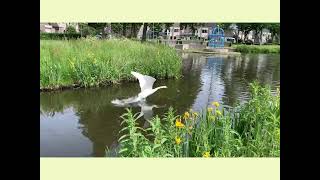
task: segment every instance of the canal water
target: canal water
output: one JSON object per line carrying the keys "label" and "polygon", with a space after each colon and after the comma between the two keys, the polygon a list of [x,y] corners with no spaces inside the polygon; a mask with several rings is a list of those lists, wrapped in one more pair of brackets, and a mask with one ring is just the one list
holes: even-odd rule
{"label": "canal water", "polygon": [[[133,82],[107,87],[84,89],[68,90],[57,92],[46,92],[40,93],[40,157],[101,157],[106,156],[106,148],[113,150],[117,147],[121,120],[120,116],[127,111],[122,107],[116,107],[111,102],[112,100],[126,98],[134,96],[140,92],[140,88],[138,82]],[[280,54],[249,54],[238,56],[210,55],[196,54],[182,54],[183,60],[183,78],[176,80],[172,79],[168,80],[156,80],[154,87],[166,85],[168,89],[161,89],[152,95],[147,99],[147,103],[142,106],[132,107],[134,113],[143,112],[144,115],[139,119],[139,124],[145,127],[149,124],[145,121],[156,115],[162,116],[167,111],[170,106],[174,107],[178,113],[182,114],[185,111],[191,109],[199,111],[207,106],[213,101],[218,101],[223,107],[233,107],[238,103],[242,103],[248,100],[249,91],[248,83],[258,80],[261,83],[268,84],[272,87],[272,91],[276,93],[276,88],[280,86]]]}

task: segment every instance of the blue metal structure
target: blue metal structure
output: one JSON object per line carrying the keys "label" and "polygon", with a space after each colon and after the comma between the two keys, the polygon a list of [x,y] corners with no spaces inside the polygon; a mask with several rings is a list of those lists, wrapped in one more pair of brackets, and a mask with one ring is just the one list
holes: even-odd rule
{"label": "blue metal structure", "polygon": [[215,28],[213,28],[212,33],[209,34],[208,39],[209,41],[208,46],[211,47],[216,48],[220,48],[224,47],[224,30],[218,26]]}

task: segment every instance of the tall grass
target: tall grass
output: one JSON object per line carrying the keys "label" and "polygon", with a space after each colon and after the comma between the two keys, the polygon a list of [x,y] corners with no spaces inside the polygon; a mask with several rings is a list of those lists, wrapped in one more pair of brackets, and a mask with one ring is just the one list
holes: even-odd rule
{"label": "tall grass", "polygon": [[125,120],[122,122],[125,126],[121,132],[124,135],[119,139],[120,145],[119,155],[123,157],[280,157],[280,92],[275,96],[272,95],[269,87],[261,86],[254,82],[251,86],[251,99],[246,103],[238,106],[232,110],[225,110],[221,108],[218,102],[213,102],[211,106],[206,109],[201,113],[190,111],[184,113],[184,115],[175,115],[173,108],[170,108],[167,114],[161,119],[157,116],[150,121],[151,127],[146,130],[137,126],[136,117],[129,108],[122,118]]}
{"label": "tall grass", "polygon": [[246,53],[276,53],[280,53],[280,46],[278,45],[235,45],[231,46],[234,47],[237,52]]}
{"label": "tall grass", "polygon": [[45,89],[53,89],[66,86],[83,86],[85,87],[103,85],[113,83],[118,83],[124,80],[134,80],[130,72],[132,70],[158,78],[176,78],[180,76],[181,66],[182,65],[181,58],[174,49],[158,44],[153,45],[127,40],[104,40],[82,39],[80,40],[61,41],[47,40],[40,40],[40,88]]}

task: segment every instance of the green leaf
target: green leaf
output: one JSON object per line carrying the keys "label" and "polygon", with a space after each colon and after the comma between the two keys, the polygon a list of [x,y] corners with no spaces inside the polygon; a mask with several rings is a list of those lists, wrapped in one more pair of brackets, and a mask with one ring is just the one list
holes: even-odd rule
{"label": "green leaf", "polygon": [[167,138],[163,138],[161,141],[161,145],[162,144],[167,141]]}
{"label": "green leaf", "polygon": [[120,137],[118,141],[120,141],[126,137],[130,136],[128,135],[124,135]]}
{"label": "green leaf", "polygon": [[160,145],[162,144],[157,144],[153,146],[153,149],[155,149],[162,146]]}
{"label": "green leaf", "polygon": [[128,129],[128,127],[126,127],[122,129],[119,131],[119,134],[124,131]]}
{"label": "green leaf", "polygon": [[128,151],[128,149],[126,148],[122,149],[118,152],[121,153]]}
{"label": "green leaf", "polygon": [[123,123],[127,122],[125,120],[121,122],[120,125],[120,126],[124,124]]}

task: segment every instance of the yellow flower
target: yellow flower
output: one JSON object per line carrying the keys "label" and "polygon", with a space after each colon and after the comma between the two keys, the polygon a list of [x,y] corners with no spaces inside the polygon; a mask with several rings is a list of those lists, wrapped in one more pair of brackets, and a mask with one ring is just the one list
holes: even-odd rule
{"label": "yellow flower", "polygon": [[197,114],[199,113],[195,112],[192,114],[196,117],[199,115]]}
{"label": "yellow flower", "polygon": [[213,116],[209,116],[209,120],[215,121],[215,116],[211,115]]}
{"label": "yellow flower", "polygon": [[185,120],[189,118],[190,116],[189,112],[185,112],[184,114],[184,118]]}
{"label": "yellow flower", "polygon": [[192,130],[193,128],[194,127],[190,126],[189,129]]}
{"label": "yellow flower", "polygon": [[207,157],[206,158],[210,157],[210,152],[206,151],[208,152],[204,152],[203,155],[203,157]]}
{"label": "yellow flower", "polygon": [[217,116],[219,116],[223,114],[218,110],[216,110],[216,112]]}
{"label": "yellow flower", "polygon": [[175,124],[176,126],[176,127],[180,128],[184,127],[184,125],[181,121],[180,119],[177,119]]}
{"label": "yellow flower", "polygon": [[212,112],[213,108],[209,107],[211,108],[207,108],[208,112]]}
{"label": "yellow flower", "polygon": [[219,107],[221,105],[217,102],[212,102],[212,105],[216,107]]}
{"label": "yellow flower", "polygon": [[181,138],[179,137],[175,137],[176,144],[178,144],[178,146],[181,142]]}

